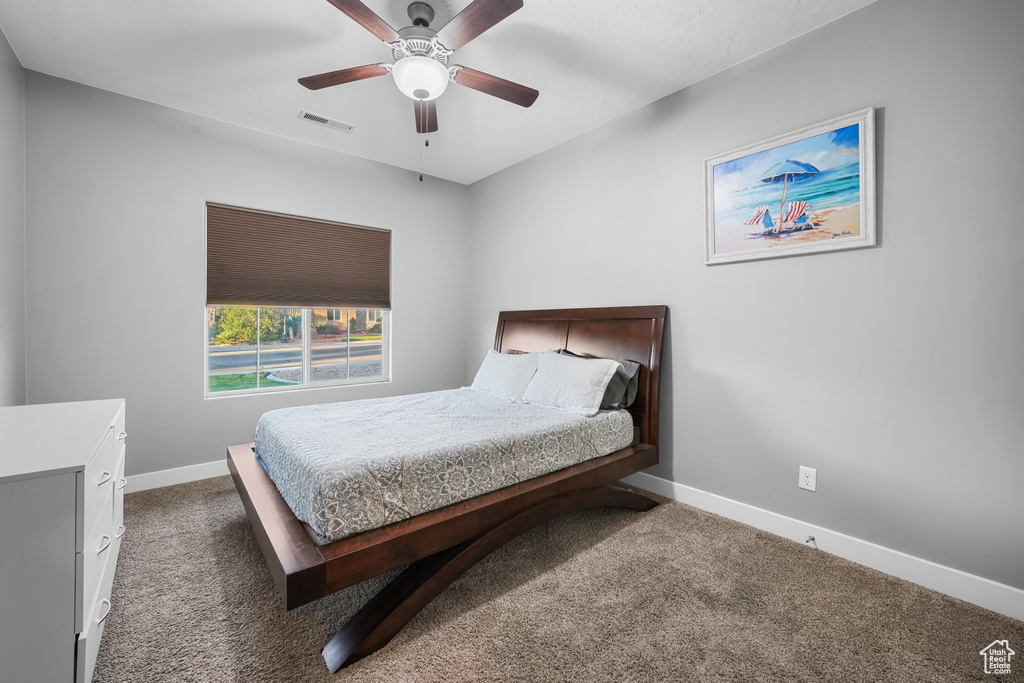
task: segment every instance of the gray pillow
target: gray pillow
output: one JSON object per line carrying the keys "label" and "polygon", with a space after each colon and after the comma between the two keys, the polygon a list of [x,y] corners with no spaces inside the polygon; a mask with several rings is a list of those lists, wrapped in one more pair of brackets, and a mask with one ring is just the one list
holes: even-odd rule
{"label": "gray pillow", "polygon": [[[634,402],[638,388],[640,364],[629,360],[612,359],[617,361],[620,366],[610,380],[601,403],[601,409],[610,409],[627,408]],[[559,349],[556,353],[576,357],[583,357],[564,349]]]}

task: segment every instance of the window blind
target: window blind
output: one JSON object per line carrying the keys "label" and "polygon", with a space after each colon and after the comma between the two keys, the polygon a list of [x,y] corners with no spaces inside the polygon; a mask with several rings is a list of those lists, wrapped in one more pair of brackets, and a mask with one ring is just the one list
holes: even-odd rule
{"label": "window blind", "polygon": [[390,308],[391,232],[386,230],[207,203],[207,286],[206,301],[208,306],[245,306]]}

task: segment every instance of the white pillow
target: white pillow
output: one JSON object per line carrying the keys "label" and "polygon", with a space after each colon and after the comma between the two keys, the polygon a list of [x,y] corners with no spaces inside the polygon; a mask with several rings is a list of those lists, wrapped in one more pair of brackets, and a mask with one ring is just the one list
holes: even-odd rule
{"label": "white pillow", "polygon": [[526,390],[523,399],[527,402],[563,409],[586,416],[592,416],[599,410],[607,385],[619,367],[619,362],[607,359],[586,359],[562,355],[552,351],[541,353],[538,369]]}
{"label": "white pillow", "polygon": [[537,369],[541,353],[519,354],[502,354],[490,348],[471,385],[472,389],[487,392],[512,401],[521,399]]}

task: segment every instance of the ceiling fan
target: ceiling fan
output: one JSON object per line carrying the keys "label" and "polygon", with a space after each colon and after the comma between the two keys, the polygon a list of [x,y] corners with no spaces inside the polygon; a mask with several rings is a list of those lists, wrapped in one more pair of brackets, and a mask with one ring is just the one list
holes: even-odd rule
{"label": "ceiling fan", "polygon": [[408,14],[414,25],[397,31],[359,0],[327,0],[390,47],[395,60],[394,64],[381,63],[349,68],[298,79],[301,85],[313,90],[384,75],[390,73],[402,93],[414,100],[417,132],[422,134],[436,131],[438,127],[435,101],[445,90],[450,81],[524,107],[530,107],[540,94],[537,90],[460,65],[447,66],[449,57],[457,50],[522,7],[523,0],[475,0],[437,32],[428,27],[435,16],[433,8],[425,2],[412,2],[408,7]]}

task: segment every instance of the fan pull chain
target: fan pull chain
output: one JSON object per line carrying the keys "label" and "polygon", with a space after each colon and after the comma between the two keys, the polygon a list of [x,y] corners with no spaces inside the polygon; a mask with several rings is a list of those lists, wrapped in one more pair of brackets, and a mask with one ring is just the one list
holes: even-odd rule
{"label": "fan pull chain", "polygon": [[423,171],[422,173],[423,165],[423,148],[425,147],[429,147],[429,139],[424,138],[423,136],[424,144],[420,149],[419,170],[419,181],[422,182],[423,180]]}

